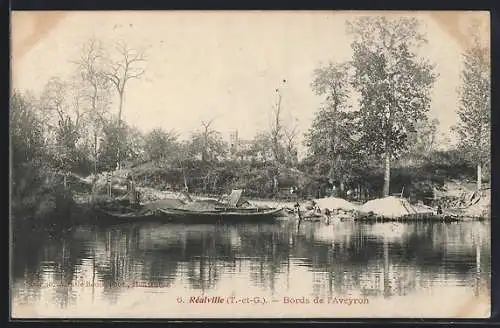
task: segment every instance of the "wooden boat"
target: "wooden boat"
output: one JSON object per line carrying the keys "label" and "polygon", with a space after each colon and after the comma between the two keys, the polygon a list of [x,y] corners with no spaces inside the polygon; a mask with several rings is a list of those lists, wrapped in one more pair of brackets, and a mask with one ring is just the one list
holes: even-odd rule
{"label": "wooden boat", "polygon": [[97,207],[97,211],[98,215],[97,222],[110,224],[115,223],[132,223],[146,221],[155,219],[157,217],[157,213],[155,211],[139,209],[125,212],[123,211],[106,209],[101,207]]}
{"label": "wooden boat", "polygon": [[266,221],[272,221],[277,218],[283,216],[282,209],[280,208],[260,208],[257,207],[253,208],[215,208],[212,210],[194,210],[179,208],[160,209],[158,210],[163,216],[165,221],[174,222],[172,221],[189,222],[231,222]]}
{"label": "wooden boat", "polygon": [[274,221],[276,218],[285,216],[282,208],[259,207],[253,206],[249,203],[241,199],[243,190],[233,190],[229,196],[223,197],[226,200],[204,200],[192,201],[181,206],[159,208],[158,212],[162,214],[162,220],[169,221],[205,223],[208,222],[235,222]]}
{"label": "wooden boat", "polygon": [[272,221],[279,217],[283,217],[282,208],[278,208],[258,207],[252,206],[247,202],[241,202],[241,198],[242,190],[234,190],[229,196],[227,201],[209,200],[205,200],[191,201],[186,203],[178,200],[175,202],[160,202],[143,206],[139,209],[135,209],[115,210],[103,208],[98,208],[104,223],[110,221],[119,223],[128,222],[152,221],[189,223],[194,222],[199,223],[222,222],[235,222]]}
{"label": "wooden boat", "polygon": [[285,216],[282,208],[263,207],[253,206],[248,202],[242,200],[242,196],[243,190],[239,189],[232,191],[230,195],[221,198],[224,200],[202,200],[192,201],[179,206],[162,207],[158,209],[163,221],[174,222],[194,222],[198,223],[219,222],[251,222],[274,221],[276,218]]}

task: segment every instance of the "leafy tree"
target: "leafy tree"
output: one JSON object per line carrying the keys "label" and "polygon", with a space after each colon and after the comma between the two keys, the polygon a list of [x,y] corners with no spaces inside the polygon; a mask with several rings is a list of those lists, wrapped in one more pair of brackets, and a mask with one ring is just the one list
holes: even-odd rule
{"label": "leafy tree", "polygon": [[328,176],[331,182],[337,181],[340,185],[341,192],[344,188],[344,184],[352,173],[353,166],[355,159],[357,136],[357,115],[346,105],[349,93],[349,66],[345,64],[337,64],[331,63],[314,71],[314,79],[311,85],[316,94],[326,98],[322,109],[317,112],[311,127],[305,136],[305,141],[311,155],[315,160],[316,173]]}
{"label": "leafy tree", "polygon": [[118,150],[120,144],[119,140],[122,138],[122,134],[118,126],[118,122],[112,119],[111,120],[104,122],[102,129],[103,133],[99,141],[99,148],[97,151],[97,171],[110,171],[114,169],[116,165]]}
{"label": "leafy tree", "polygon": [[133,128],[123,123],[121,124],[113,118],[107,120],[103,126],[103,136],[101,140],[99,151],[99,168],[103,170],[113,170],[116,166],[118,155],[118,149],[121,148],[122,159],[134,161],[138,160],[141,151],[138,147],[144,148],[144,144],[140,132]]}
{"label": "leafy tree", "polygon": [[437,119],[425,119],[415,122],[414,131],[409,133],[408,134],[408,146],[401,159],[409,163],[413,163],[415,164],[420,163],[432,154],[436,149],[436,141],[439,122]]}
{"label": "leafy tree", "polygon": [[276,155],[278,154],[279,158],[285,158],[285,149],[281,143],[276,146],[274,142],[276,141],[271,133],[267,132],[259,132],[253,137],[250,149],[252,156],[255,160],[252,161],[252,166],[258,170],[251,173],[260,176],[255,178],[259,181],[266,180],[266,183],[262,186],[266,192],[277,192],[279,182],[280,166],[284,166],[285,162],[281,163],[276,163]]}
{"label": "leafy tree", "polygon": [[45,124],[54,132],[55,138],[55,143],[51,153],[56,162],[59,169],[66,173],[79,166],[83,158],[82,153],[78,147],[81,135],[81,121],[82,115],[79,104],[79,95],[72,84],[57,77],[52,77],[46,84],[40,98],[40,106],[45,118]]}
{"label": "leafy tree", "polygon": [[261,132],[256,134],[252,141],[251,150],[252,154],[258,159],[267,164],[272,154],[272,142],[271,138],[269,134],[265,132]]}
{"label": "leafy tree", "polygon": [[34,100],[17,91],[14,91],[11,100],[10,129],[12,160],[13,168],[22,163],[31,162],[42,156],[44,148],[43,124],[36,112]]}
{"label": "leafy tree", "polygon": [[359,155],[356,137],[356,130],[355,112],[350,112],[332,111],[331,108],[321,109],[317,114],[310,129],[306,135],[306,143],[309,149],[310,154],[314,160],[315,173],[328,177],[332,183],[336,182],[340,185],[341,193],[344,189],[344,185],[352,178],[354,166],[359,162],[358,155]]}
{"label": "leafy tree", "polygon": [[202,189],[206,192],[215,185],[218,178],[217,174],[217,163],[225,158],[228,153],[229,147],[227,143],[223,139],[221,133],[215,130],[211,127],[213,120],[206,122],[202,122],[202,128],[198,131],[192,134],[189,144],[189,157],[198,158],[202,161],[198,166],[198,172],[197,176],[203,185]]}
{"label": "leafy tree", "polygon": [[354,75],[353,85],[360,94],[361,141],[372,154],[382,155],[385,162],[383,195],[388,195],[390,191],[390,176],[391,160],[407,147],[407,135],[415,129],[414,123],[425,118],[430,106],[430,93],[436,76],[433,72],[433,66],[425,59],[417,55],[417,50],[426,40],[425,35],[420,32],[420,21],[414,18],[390,18],[374,16],[357,18],[347,23],[348,31],[355,39],[352,43]]}
{"label": "leafy tree", "polygon": [[458,111],[459,119],[459,123],[456,128],[459,139],[459,148],[471,163],[475,163],[477,170],[477,190],[482,189],[483,167],[489,164],[490,152],[490,119],[491,105],[490,100],[491,96],[490,92],[491,86],[490,73],[489,50],[488,45],[482,44],[479,37],[477,25],[471,26],[472,44],[464,51],[464,67],[462,71],[461,78],[462,85],[460,89],[460,106]]}
{"label": "leafy tree", "polygon": [[193,161],[193,155],[191,151],[192,146],[190,141],[182,141],[177,143],[177,149],[174,153],[175,157],[175,162],[179,164],[182,173],[184,188],[188,188],[187,168],[189,163]]}
{"label": "leafy tree", "polygon": [[222,135],[211,127],[213,120],[206,122],[202,122],[202,129],[199,131],[192,134],[191,139],[191,145],[190,147],[192,156],[199,156],[204,163],[209,162],[213,162],[223,157],[227,154],[229,148],[225,141],[223,140]]}
{"label": "leafy tree", "polygon": [[175,131],[171,131],[167,132],[160,128],[156,128],[149,132],[145,137],[144,143],[144,147],[145,155],[148,160],[155,161],[175,160],[174,153],[178,150],[177,143],[178,135]]}
{"label": "leafy tree", "polygon": [[12,208],[19,208],[23,207],[20,201],[32,194],[41,183],[42,176],[46,171],[48,161],[44,139],[44,129],[42,121],[38,115],[35,100],[34,98],[14,90],[11,100],[10,121],[10,143],[11,175],[12,199],[13,203]]}
{"label": "leafy tree", "polygon": [[128,134],[126,151],[124,159],[131,161],[136,162],[144,160],[145,156],[145,152],[146,146],[145,139],[142,133],[136,127],[130,126],[126,126],[127,130],[127,136]]}

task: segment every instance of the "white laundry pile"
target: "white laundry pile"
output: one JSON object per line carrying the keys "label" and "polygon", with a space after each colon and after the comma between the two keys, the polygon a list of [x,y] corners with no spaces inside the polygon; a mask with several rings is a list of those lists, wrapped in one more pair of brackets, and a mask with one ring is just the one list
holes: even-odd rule
{"label": "white laundry pile", "polygon": [[389,196],[384,198],[372,200],[367,202],[360,207],[360,211],[364,213],[369,213],[371,212],[376,215],[385,217],[390,218],[394,218],[401,217],[409,215],[433,215],[433,210],[427,207],[421,206],[415,206],[410,204],[408,200],[393,196]]}
{"label": "white laundry pile", "polygon": [[353,204],[346,200],[341,198],[331,197],[326,197],[328,198],[324,198],[316,199],[315,201],[317,205],[318,205],[320,209],[338,210],[338,209],[346,211],[354,211],[358,210],[358,206],[354,204]]}

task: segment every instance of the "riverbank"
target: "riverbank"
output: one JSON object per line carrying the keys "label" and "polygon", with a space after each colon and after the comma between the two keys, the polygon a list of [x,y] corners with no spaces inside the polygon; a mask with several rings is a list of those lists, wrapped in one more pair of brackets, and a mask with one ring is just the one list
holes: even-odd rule
{"label": "riverbank", "polygon": [[[94,204],[100,200],[113,199],[127,195],[127,190],[122,181],[111,181],[111,198],[109,194],[110,184],[102,179],[93,189],[90,177],[83,178],[76,175],[71,175],[66,179],[67,189],[60,183],[49,188],[41,189],[30,199],[26,199],[20,203],[14,204],[17,211],[13,211],[16,218],[16,222],[28,227],[68,227],[80,223],[88,223],[95,217]],[[441,191],[438,199],[447,200],[454,196],[454,202],[462,206],[444,209],[445,214],[456,217],[490,219],[491,215],[490,203],[491,204],[490,190],[486,189],[478,193],[470,190],[474,187],[454,182],[446,189]],[[164,190],[159,190],[149,187],[139,186],[135,188],[141,195],[141,203],[144,205],[165,199],[178,199],[185,200],[185,196],[180,192],[176,192]],[[310,200],[300,199],[267,199],[251,197],[245,197],[245,192],[242,197],[255,206],[270,207],[278,207],[292,209],[297,202],[303,210],[309,205]],[[359,202],[350,202],[341,198],[325,197],[314,200],[323,213],[325,209],[342,209],[346,211],[361,212],[363,204]],[[190,194],[191,200],[199,200],[218,199],[220,195],[204,195]],[[383,217],[383,214],[389,210],[386,205],[374,210],[374,214]],[[26,209],[30,211],[19,211],[19,209]],[[428,209],[434,211],[434,207]],[[91,196],[94,190],[95,195]]]}

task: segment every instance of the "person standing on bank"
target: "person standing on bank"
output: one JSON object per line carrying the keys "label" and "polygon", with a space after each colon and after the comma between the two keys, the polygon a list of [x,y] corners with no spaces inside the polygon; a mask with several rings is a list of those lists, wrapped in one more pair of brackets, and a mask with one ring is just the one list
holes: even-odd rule
{"label": "person standing on bank", "polygon": [[127,177],[128,183],[128,189],[130,200],[131,205],[134,207],[138,207],[140,205],[140,201],[138,193],[136,190],[134,181],[131,174],[129,173]]}
{"label": "person standing on bank", "polygon": [[328,225],[330,224],[331,212],[328,208],[325,208],[324,212],[325,216],[325,224]]}

